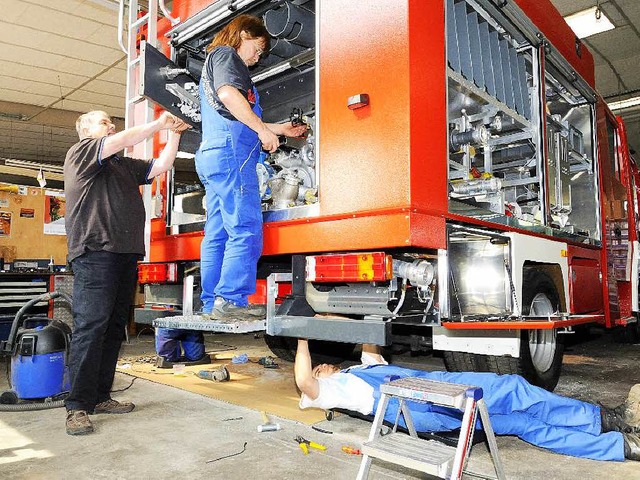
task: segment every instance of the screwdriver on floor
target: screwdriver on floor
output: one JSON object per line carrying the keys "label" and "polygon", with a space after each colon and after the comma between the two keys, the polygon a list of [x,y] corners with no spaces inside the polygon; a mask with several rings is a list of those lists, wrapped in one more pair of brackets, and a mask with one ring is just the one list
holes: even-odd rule
{"label": "screwdriver on floor", "polygon": [[343,446],[342,449],[342,451],[348,454],[357,455],[361,455],[361,451],[358,449],[348,446]]}

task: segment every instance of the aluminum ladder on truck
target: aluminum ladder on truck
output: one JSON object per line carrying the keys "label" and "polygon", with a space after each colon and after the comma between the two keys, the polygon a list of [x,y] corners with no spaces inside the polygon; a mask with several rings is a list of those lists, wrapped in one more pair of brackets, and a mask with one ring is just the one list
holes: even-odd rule
{"label": "aluminum ladder on truck", "polygon": [[[494,433],[483,397],[482,389],[472,386],[408,377],[383,384],[380,388],[381,394],[368,440],[363,444],[362,450],[363,456],[357,479],[362,480],[367,479],[373,458],[400,465],[445,479],[460,480],[470,454],[478,411],[485,432],[497,479],[501,480],[505,478],[498,452]],[[457,446],[453,447],[435,440],[426,440],[418,438],[407,401],[429,403],[458,410],[464,412]],[[380,432],[387,408],[392,397],[399,401],[399,410],[392,433],[382,436]],[[403,416],[410,435],[396,432],[401,413]]]}
{"label": "aluminum ladder on truck", "polygon": [[[171,16],[167,10],[164,0],[151,0],[145,3],[146,10],[143,10],[138,0],[128,0],[127,29],[125,34],[124,22],[125,12],[125,0],[119,0],[117,39],[121,49],[127,57],[126,78],[125,121],[125,129],[154,120],[154,109],[151,101],[142,95],[143,73],[141,63],[142,53],[147,43],[159,49],[157,37],[159,9],[172,25],[180,21]],[[147,254],[146,261],[150,250],[150,222],[151,216],[157,217],[161,215],[159,209],[162,204],[161,198],[152,198],[152,185],[144,185],[142,193],[146,213],[145,226],[145,250]],[[138,158],[149,159],[153,158],[154,150],[153,138],[148,138],[133,148],[129,148],[125,151],[125,155]],[[125,35],[127,42],[122,42]],[[163,175],[169,175],[169,171]]]}

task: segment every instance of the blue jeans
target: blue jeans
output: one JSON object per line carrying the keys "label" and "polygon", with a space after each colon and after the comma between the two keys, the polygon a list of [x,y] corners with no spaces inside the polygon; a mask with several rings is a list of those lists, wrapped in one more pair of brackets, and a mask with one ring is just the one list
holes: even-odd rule
{"label": "blue jeans", "polygon": [[109,399],[115,373],[118,355],[128,321],[137,279],[137,262],[141,256],[134,254],[121,254],[102,251],[90,251],[72,260],[74,280],[72,308],[74,327],[70,349],[69,366],[71,385],[70,394],[65,401],[66,410],[85,410],[91,412],[97,404]]}

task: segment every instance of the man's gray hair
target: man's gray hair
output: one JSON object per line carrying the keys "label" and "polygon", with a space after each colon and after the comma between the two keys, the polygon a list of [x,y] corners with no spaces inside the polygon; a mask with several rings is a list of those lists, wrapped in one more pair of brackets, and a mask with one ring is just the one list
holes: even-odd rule
{"label": "man's gray hair", "polygon": [[86,135],[84,134],[84,130],[90,128],[93,122],[92,118],[95,114],[102,113],[106,113],[102,111],[91,111],[79,116],[76,122],[76,130],[79,136],[80,140],[86,138]]}

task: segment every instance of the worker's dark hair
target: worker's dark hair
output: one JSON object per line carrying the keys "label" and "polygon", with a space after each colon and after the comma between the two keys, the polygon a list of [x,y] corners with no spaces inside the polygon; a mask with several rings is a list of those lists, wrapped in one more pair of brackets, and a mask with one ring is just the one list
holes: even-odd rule
{"label": "worker's dark hair", "polygon": [[264,51],[269,51],[270,47],[270,35],[261,19],[252,15],[243,14],[234,19],[216,34],[210,44],[206,48],[207,52],[211,52],[215,48],[221,46],[230,46],[238,50],[242,42],[241,32],[245,32],[249,35],[250,39],[255,39],[260,38],[264,40]]}

